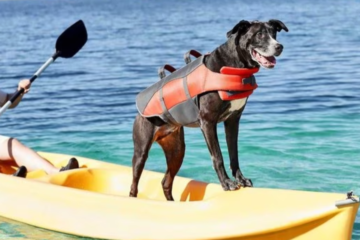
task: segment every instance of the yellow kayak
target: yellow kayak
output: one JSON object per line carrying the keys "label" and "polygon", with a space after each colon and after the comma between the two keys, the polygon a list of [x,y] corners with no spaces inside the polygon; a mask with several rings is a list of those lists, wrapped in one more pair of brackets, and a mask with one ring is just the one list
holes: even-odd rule
{"label": "yellow kayak", "polygon": [[[176,177],[173,188],[174,203],[165,200],[161,185],[163,174],[145,170],[140,181],[138,198],[128,197],[132,176],[132,168],[85,158],[77,157],[82,168],[66,171],[50,176],[41,171],[29,172],[26,179],[0,173],[0,216],[50,230],[81,236],[105,239],[143,239],[189,240],[199,239],[284,240],[294,239],[299,240],[327,239],[336,240],[350,240],[355,219],[359,205],[358,197],[347,198],[346,194],[312,192],[275,189],[245,188],[230,192],[223,191],[220,185],[201,182],[186,178]],[[71,156],[51,153],[39,153],[57,166],[64,166]],[[11,174],[16,169],[13,165],[0,162],[0,172]]]}

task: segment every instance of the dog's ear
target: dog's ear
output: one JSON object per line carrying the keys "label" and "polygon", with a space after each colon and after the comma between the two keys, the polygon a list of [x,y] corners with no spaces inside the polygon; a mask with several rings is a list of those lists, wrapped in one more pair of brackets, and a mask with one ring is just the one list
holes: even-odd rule
{"label": "dog's ear", "polygon": [[279,32],[282,30],[282,29],[286,31],[287,33],[288,31],[288,29],[284,23],[279,20],[273,19],[272,19],[268,21],[270,25],[272,25],[278,33]]}
{"label": "dog's ear", "polygon": [[235,45],[239,45],[239,41],[241,36],[242,35],[247,32],[247,31],[250,27],[251,26],[250,22],[245,20],[241,20],[240,22],[233,27],[233,29],[227,32],[227,36],[228,38],[233,34],[237,33],[237,35],[235,39]]}
{"label": "dog's ear", "polygon": [[240,23],[240,22],[236,24],[233,28],[233,29],[227,32],[227,38],[230,38],[231,35],[237,33]]}

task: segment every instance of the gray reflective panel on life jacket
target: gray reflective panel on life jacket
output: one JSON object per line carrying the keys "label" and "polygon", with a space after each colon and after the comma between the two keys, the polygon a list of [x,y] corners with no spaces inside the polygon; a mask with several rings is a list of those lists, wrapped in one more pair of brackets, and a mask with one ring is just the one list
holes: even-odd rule
{"label": "gray reflective panel on life jacket", "polygon": [[[179,125],[187,125],[197,120],[198,110],[194,102],[194,99],[191,99],[190,95],[186,94],[188,99],[177,106],[173,107],[170,111],[166,107],[163,101],[162,94],[162,87],[166,84],[174,80],[182,79],[186,82],[186,76],[193,71],[203,64],[204,57],[200,57],[187,65],[177,70],[144,90],[137,95],[136,100],[136,105],[139,112],[142,116],[147,117],[152,117],[157,116],[161,118],[165,122],[174,124]],[[149,103],[152,99],[156,93],[159,93],[160,102],[161,102],[162,113],[156,114],[146,114],[145,110]],[[175,98],[178,96],[172,96]],[[186,84],[183,85],[186,87]]]}
{"label": "gray reflective panel on life jacket", "polygon": [[199,109],[197,105],[195,103],[195,99],[189,99],[186,101],[178,104],[170,109],[169,112],[174,120],[176,121],[176,124],[189,127],[197,127],[199,126],[198,119]]}

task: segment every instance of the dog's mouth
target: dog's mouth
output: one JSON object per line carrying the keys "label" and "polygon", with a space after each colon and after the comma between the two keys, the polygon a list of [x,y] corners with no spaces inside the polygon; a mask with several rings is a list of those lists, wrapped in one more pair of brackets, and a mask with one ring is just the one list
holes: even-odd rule
{"label": "dog's mouth", "polygon": [[254,60],[260,64],[262,66],[266,68],[273,68],[276,64],[276,58],[273,56],[265,56],[261,54],[257,51],[254,49],[251,50],[251,55],[253,59]]}

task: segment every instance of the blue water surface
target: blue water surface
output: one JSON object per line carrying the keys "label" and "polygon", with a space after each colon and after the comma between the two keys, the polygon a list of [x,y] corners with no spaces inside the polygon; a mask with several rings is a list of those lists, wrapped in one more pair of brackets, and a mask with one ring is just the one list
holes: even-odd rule
{"label": "blue water surface", "polygon": [[[239,143],[239,154],[243,173],[253,180],[255,187],[278,188],[345,193],[350,190],[360,193],[359,173],[360,107],[360,35],[359,2],[342,0],[314,1],[309,0],[297,1],[265,0],[223,1],[158,0],[154,1],[78,0],[17,0],[0,2],[0,89],[9,92],[13,92],[20,78],[30,77],[53,52],[57,36],[66,28],[80,18],[84,21],[88,29],[89,39],[85,47],[72,59],[59,59],[44,72],[17,108],[6,112],[0,119],[0,134],[15,137],[36,150],[77,155],[130,166],[133,149],[131,136],[133,120],[136,114],[135,99],[137,93],[158,80],[157,68],[166,63],[179,67],[184,65],[183,54],[190,49],[208,53],[227,40],[225,35],[239,20],[258,20],[281,19],[291,31],[278,33],[278,39],[285,47],[274,70],[263,69],[257,74],[258,88],[251,97],[241,120]],[[205,142],[199,129],[186,129],[187,153],[179,175],[205,181],[218,183]],[[0,218],[0,239],[76,239],[80,238],[36,228]],[[165,159],[159,146],[154,144],[145,169],[165,172]],[[228,155],[224,135],[223,125],[219,123],[218,130],[225,161],[228,169]],[[353,233],[353,239],[360,240],[360,214],[358,214]]]}

